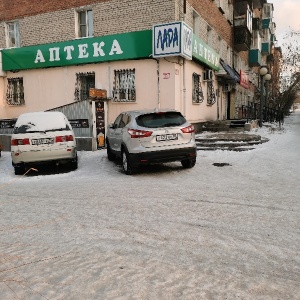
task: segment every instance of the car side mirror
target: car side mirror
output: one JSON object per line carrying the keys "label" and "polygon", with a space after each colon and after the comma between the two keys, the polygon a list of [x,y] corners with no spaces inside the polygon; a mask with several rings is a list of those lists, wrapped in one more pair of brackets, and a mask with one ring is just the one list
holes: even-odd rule
{"label": "car side mirror", "polygon": [[116,128],[116,125],[114,123],[110,123],[112,124],[109,124],[109,128],[114,129]]}

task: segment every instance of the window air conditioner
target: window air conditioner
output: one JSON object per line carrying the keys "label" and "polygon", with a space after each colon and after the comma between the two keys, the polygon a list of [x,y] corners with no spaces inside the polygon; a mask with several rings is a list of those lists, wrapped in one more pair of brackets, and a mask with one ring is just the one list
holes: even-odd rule
{"label": "window air conditioner", "polygon": [[209,69],[205,71],[203,75],[203,79],[204,81],[208,81],[213,79],[213,71]]}

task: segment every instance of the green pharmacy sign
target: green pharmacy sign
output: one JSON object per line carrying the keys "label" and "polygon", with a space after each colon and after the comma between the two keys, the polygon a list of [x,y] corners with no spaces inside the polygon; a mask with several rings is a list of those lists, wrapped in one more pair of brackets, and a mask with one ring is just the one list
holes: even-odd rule
{"label": "green pharmacy sign", "polygon": [[213,69],[217,71],[219,70],[219,65],[220,55],[217,53],[203,41],[197,36],[193,33],[193,47],[192,51],[193,58],[197,59],[198,60],[207,65]]}
{"label": "green pharmacy sign", "polygon": [[81,39],[69,41],[50,44],[45,44],[18,48],[2,49],[2,62],[4,71],[11,71],[27,69],[34,69],[65,66],[112,61],[132,59],[148,58],[152,53],[152,30],[147,30],[143,31],[134,32],[98,37]]}

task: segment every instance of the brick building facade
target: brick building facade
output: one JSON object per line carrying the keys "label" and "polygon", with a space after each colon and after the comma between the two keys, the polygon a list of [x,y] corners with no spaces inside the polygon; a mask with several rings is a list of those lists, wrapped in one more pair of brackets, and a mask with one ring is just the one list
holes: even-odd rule
{"label": "brick building facade", "polygon": [[[251,107],[257,102],[258,78],[258,66],[266,63],[266,58],[249,66],[249,52],[254,45],[249,39],[241,42],[237,41],[237,27],[245,31],[244,37],[252,33],[252,18],[261,12],[268,1],[262,0],[233,1],[189,0],[164,0],[119,1],[115,0],[99,1],[76,0],[70,1],[43,1],[43,6],[38,0],[13,0],[9,2],[0,0],[0,47],[2,54],[0,70],[0,119],[13,119],[25,111],[54,109],[82,100],[80,93],[83,86],[107,90],[107,97],[105,104],[106,115],[105,126],[115,118],[120,111],[130,109],[153,108],[157,106],[179,109],[196,126],[206,121],[244,118],[244,107]],[[154,41],[149,40],[154,26],[161,24],[171,24],[177,22],[187,25],[193,32],[192,56],[188,58],[180,54],[156,56],[148,49]],[[139,34],[140,38],[129,45],[134,53],[128,56],[109,55],[106,53],[120,54],[126,46],[126,38],[129,42]],[[107,42],[110,38],[116,40],[118,44],[110,44],[110,50],[102,47],[101,37]],[[87,50],[88,40],[95,45],[93,54],[100,58],[84,62],[86,56],[92,57],[91,43]],[[78,50],[83,60],[71,63],[71,57]],[[37,65],[45,60],[45,50],[49,56],[49,64],[45,63],[43,68]],[[19,91],[21,86],[23,98],[19,101],[14,89]],[[239,26],[240,21],[246,16],[246,22]],[[120,90],[126,90],[126,97],[121,95]],[[220,59],[217,64],[211,63],[216,58]],[[119,43],[119,39],[125,38],[124,44]],[[61,64],[63,54],[67,61]],[[32,65],[28,64],[28,59],[32,60]],[[56,62],[51,66],[50,61]]]}

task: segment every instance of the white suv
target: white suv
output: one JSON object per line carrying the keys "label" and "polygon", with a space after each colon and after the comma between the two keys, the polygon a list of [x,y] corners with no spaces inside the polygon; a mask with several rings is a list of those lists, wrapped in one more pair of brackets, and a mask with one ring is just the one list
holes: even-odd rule
{"label": "white suv", "polygon": [[12,165],[14,166],[15,174],[18,175],[24,174],[27,166],[48,162],[54,162],[63,164],[68,163],[71,169],[73,170],[77,169],[78,165],[76,142],[74,133],[70,124],[65,115],[60,112],[34,112],[21,114],[16,122],[11,139],[11,149]]}
{"label": "white suv", "polygon": [[140,165],[178,161],[181,161],[183,168],[190,168],[195,165],[197,153],[195,138],[194,127],[185,119],[181,113],[175,110],[149,110],[147,111],[132,111],[122,112],[109,127],[106,138],[108,159],[112,160],[118,157],[122,157],[122,165],[123,169],[126,174],[132,174]]}

